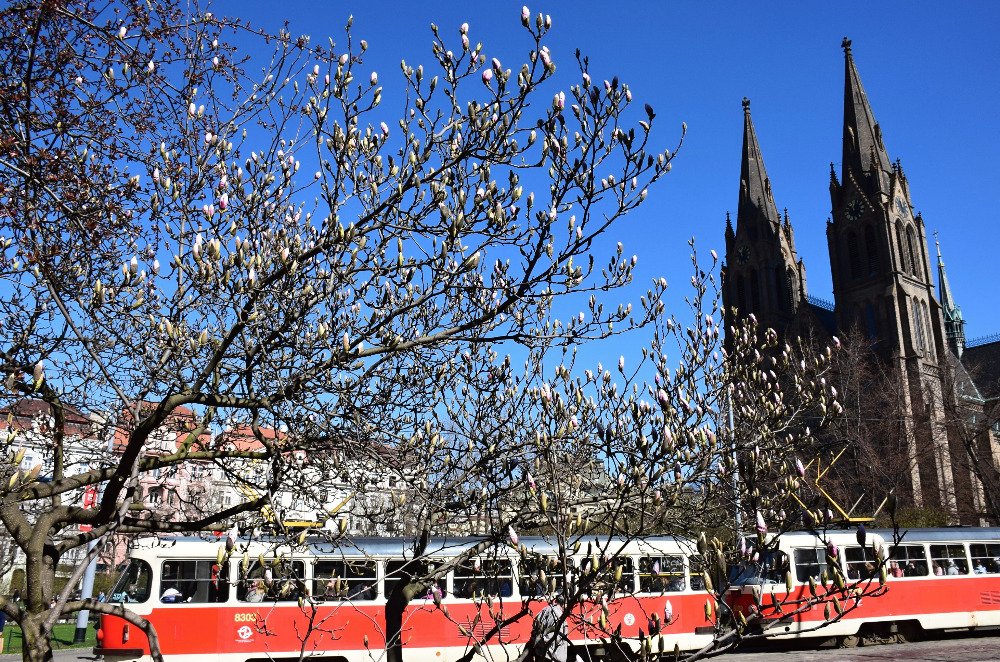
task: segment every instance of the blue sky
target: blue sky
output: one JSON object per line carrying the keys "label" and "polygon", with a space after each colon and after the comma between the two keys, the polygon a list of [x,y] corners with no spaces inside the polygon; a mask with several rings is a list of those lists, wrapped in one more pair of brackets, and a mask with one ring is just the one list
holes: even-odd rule
{"label": "blue sky", "polygon": [[[938,229],[953,291],[965,314],[967,338],[1000,332],[1000,296],[993,284],[1000,245],[1000,166],[1000,40],[1000,3],[992,2],[636,2],[530,2],[531,12],[544,11],[554,18],[548,44],[568,86],[575,80],[571,54],[577,47],[590,56],[594,79],[617,76],[630,84],[638,102],[648,102],[656,108],[660,147],[674,147],[682,120],[689,124],[688,138],[668,178],[651,192],[648,204],[619,227],[616,238],[640,256],[639,283],[663,274],[673,286],[671,307],[677,309],[689,275],[686,240],[694,235],[701,250],[722,249],[725,212],[736,209],[742,125],[741,97],[750,97],[754,120],[779,209],[787,206],[796,232],[797,250],[806,263],[809,294],[832,299],[825,222],[830,213],[829,162],[840,166],[844,63],[840,42],[845,35],[852,39],[854,55],[891,158],[900,158],[909,179],[915,207],[923,214],[930,237]],[[430,22],[437,22],[444,34],[456,36],[460,23],[470,22],[472,42],[483,41],[487,55],[512,64],[525,56],[530,44],[522,35],[518,17],[522,2],[341,2],[241,0],[214,3],[215,12],[248,18],[275,31],[287,18],[293,34],[308,33],[316,40],[341,39],[347,15],[354,14],[354,35],[370,42],[366,65],[378,70],[391,108],[401,57],[413,64],[430,61]]]}

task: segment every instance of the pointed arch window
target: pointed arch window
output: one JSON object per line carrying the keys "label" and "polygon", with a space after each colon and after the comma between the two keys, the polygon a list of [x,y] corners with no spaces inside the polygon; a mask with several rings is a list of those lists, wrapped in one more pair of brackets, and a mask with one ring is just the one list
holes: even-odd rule
{"label": "pointed arch window", "polygon": [[864,228],[864,237],[865,249],[867,260],[867,272],[869,276],[875,275],[879,273],[879,250],[877,238],[875,230],[870,224]]}
{"label": "pointed arch window", "polygon": [[905,247],[903,236],[904,234],[903,228],[901,223],[897,222],[896,227],[896,235],[898,250],[898,268],[905,273],[909,272],[910,268],[906,258],[907,254]]}
{"label": "pointed arch window", "polygon": [[922,315],[925,325],[927,342],[926,351],[932,358],[936,358],[934,333],[933,334],[928,306],[926,302],[921,302]]}
{"label": "pointed arch window", "polygon": [[861,277],[861,260],[859,243],[857,234],[853,231],[849,231],[847,235],[847,249],[849,268],[849,272],[852,279],[856,279]]}
{"label": "pointed arch window", "polygon": [[756,269],[752,269],[749,274],[750,288],[750,298],[751,312],[759,313],[761,311],[758,273]]}
{"label": "pointed arch window", "polygon": [[779,266],[774,269],[774,290],[778,309],[783,312],[789,311],[789,297],[786,292],[785,276],[782,267]]}
{"label": "pointed arch window", "polygon": [[915,349],[919,352],[924,352],[926,348],[925,327],[923,309],[920,301],[914,301],[913,306],[913,334]]}
{"label": "pointed arch window", "polygon": [[917,260],[918,254],[916,250],[916,239],[914,230],[912,226],[907,226],[906,230],[907,252],[908,260],[910,268],[909,270],[911,274],[917,277],[921,275]]}
{"label": "pointed arch window", "polygon": [[737,307],[740,314],[746,314],[747,310],[746,305],[747,300],[746,293],[746,284],[744,274],[739,274],[736,278],[737,300]]}
{"label": "pointed arch window", "polygon": [[792,269],[788,268],[785,273],[785,285],[784,289],[785,299],[785,305],[789,311],[795,308],[796,299],[795,276]]}
{"label": "pointed arch window", "polygon": [[876,312],[874,304],[868,301],[865,305],[864,311],[865,315],[864,321],[867,337],[872,340],[876,340],[878,337],[878,329]]}

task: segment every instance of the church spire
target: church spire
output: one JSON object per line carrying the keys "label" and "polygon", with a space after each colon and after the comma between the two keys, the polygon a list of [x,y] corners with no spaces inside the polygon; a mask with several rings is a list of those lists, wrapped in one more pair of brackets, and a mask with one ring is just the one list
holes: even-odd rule
{"label": "church spire", "polygon": [[938,282],[939,288],[939,297],[943,313],[947,342],[954,353],[960,358],[965,348],[964,321],[960,307],[956,305],[952,296],[942,256],[938,233],[935,231],[935,241],[937,252]]}
{"label": "church spire", "polygon": [[891,164],[883,143],[880,126],[875,120],[852,55],[851,40],[845,37],[842,44],[845,54],[845,88],[843,137],[842,182],[847,182],[851,171],[859,181],[863,174],[883,188],[891,171]]}
{"label": "church spire", "polygon": [[775,232],[780,225],[780,219],[772,194],[770,181],[767,175],[750,112],[750,100],[745,97],[742,102],[744,113],[744,128],[740,183],[739,201],[737,215],[737,227],[748,222],[753,223],[759,218],[766,219]]}

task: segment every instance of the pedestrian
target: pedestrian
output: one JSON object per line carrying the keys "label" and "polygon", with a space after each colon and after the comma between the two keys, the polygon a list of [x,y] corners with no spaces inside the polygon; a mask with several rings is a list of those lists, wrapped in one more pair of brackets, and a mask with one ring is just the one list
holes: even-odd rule
{"label": "pedestrian", "polygon": [[4,610],[0,610],[0,654],[4,653],[5,640],[4,635],[4,631],[6,623],[7,618],[7,614]]}
{"label": "pedestrian", "polygon": [[568,634],[568,629],[560,596],[550,596],[548,605],[541,610],[535,617],[532,628],[531,645],[535,662],[568,662],[570,650]]}

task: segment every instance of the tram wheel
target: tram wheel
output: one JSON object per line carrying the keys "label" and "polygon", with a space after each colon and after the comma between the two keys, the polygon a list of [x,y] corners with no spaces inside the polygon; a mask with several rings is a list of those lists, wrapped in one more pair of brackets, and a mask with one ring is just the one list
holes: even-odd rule
{"label": "tram wheel", "polygon": [[636,659],[633,651],[627,646],[620,646],[612,642],[605,650],[605,653],[602,659],[606,662],[631,662]]}
{"label": "tram wheel", "polygon": [[838,648],[855,648],[859,646],[861,642],[861,638],[859,634],[855,634],[851,635],[846,635],[838,638]]}
{"label": "tram wheel", "polygon": [[896,638],[899,643],[914,643],[920,641],[923,635],[923,628],[916,622],[911,621],[897,624],[897,629]]}

